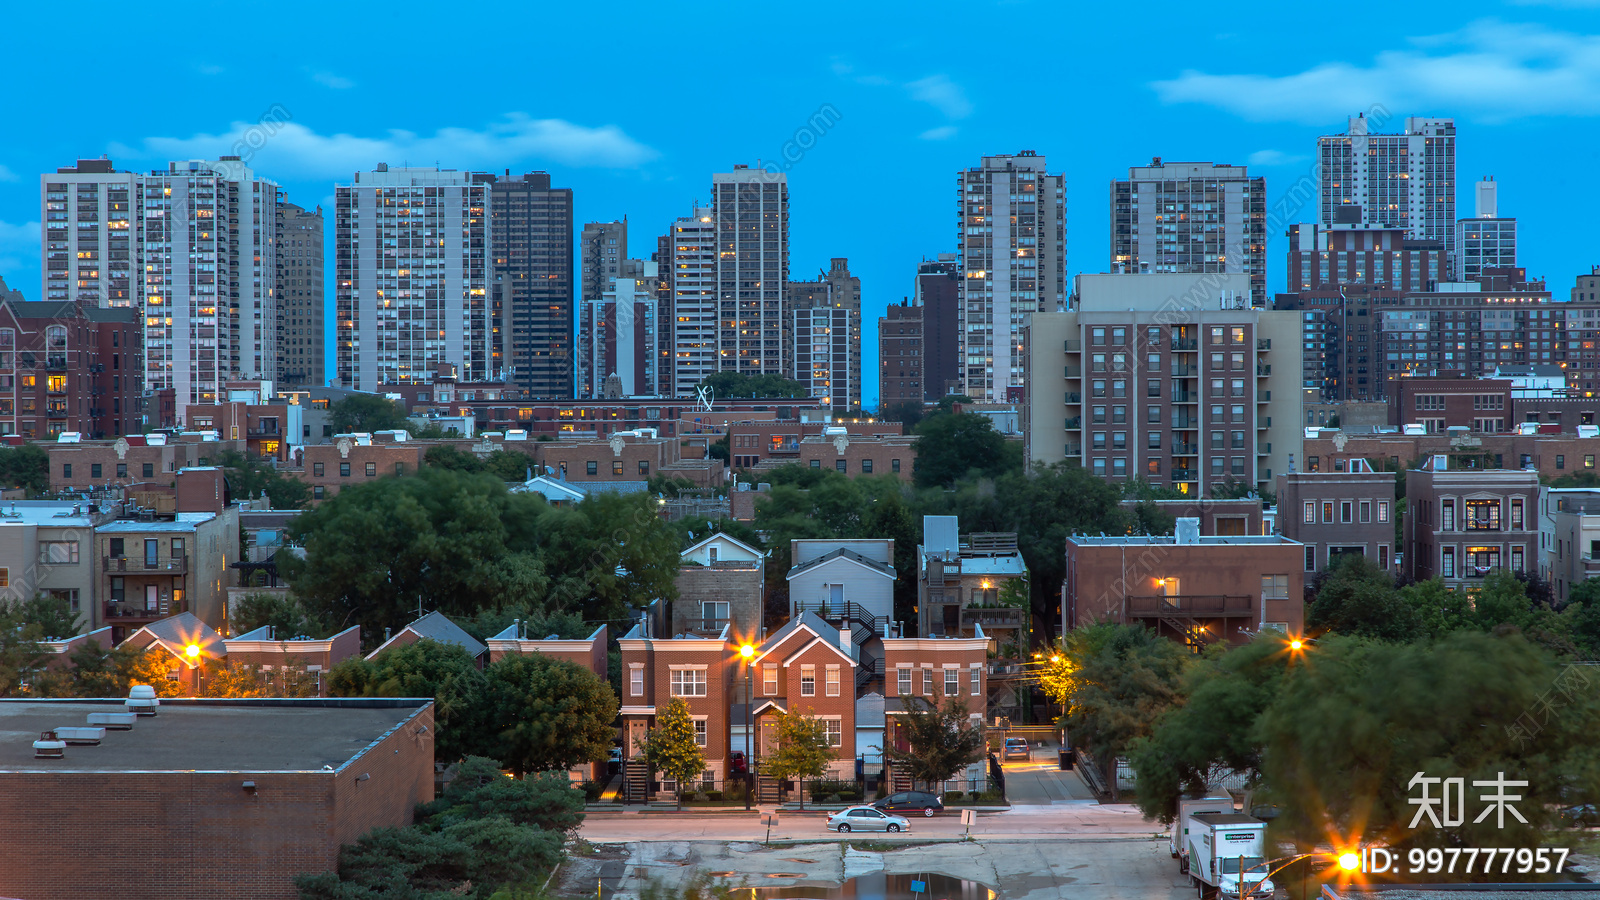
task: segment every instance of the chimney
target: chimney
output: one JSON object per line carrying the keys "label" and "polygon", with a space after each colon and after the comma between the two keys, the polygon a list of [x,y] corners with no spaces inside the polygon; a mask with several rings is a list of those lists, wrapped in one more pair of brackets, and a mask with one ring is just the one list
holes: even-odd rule
{"label": "chimney", "polygon": [[176,511],[180,513],[207,513],[220,514],[225,506],[225,483],[222,469],[217,467],[187,468],[178,471],[176,479]]}
{"label": "chimney", "polygon": [[854,647],[851,632],[848,626],[842,626],[840,630],[840,649],[853,658],[854,658]]}

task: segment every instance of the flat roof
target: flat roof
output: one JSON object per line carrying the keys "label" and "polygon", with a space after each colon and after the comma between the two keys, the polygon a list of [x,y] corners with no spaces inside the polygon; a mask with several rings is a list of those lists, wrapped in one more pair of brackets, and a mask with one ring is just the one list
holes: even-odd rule
{"label": "flat roof", "polygon": [[1143,535],[1102,536],[1071,535],[1068,539],[1071,543],[1082,546],[1136,546],[1159,545],[1203,547],[1221,545],[1297,545],[1301,543],[1279,535],[1200,535],[1197,543],[1178,545],[1174,535],[1147,536]]}
{"label": "flat roof", "polygon": [[195,531],[198,526],[218,517],[214,513],[178,513],[173,520],[152,520],[120,519],[106,524],[96,529],[101,533],[134,533],[157,532],[187,533]]}
{"label": "flat roof", "polygon": [[28,772],[201,771],[322,771],[327,766],[338,769],[416,714],[432,698],[331,698],[295,700],[203,700],[163,699],[157,717],[139,717],[131,731],[107,731],[99,746],[68,746],[63,759],[34,759],[32,744],[43,732],[59,727],[86,726],[88,713],[126,711],[122,700],[0,700],[0,773]]}

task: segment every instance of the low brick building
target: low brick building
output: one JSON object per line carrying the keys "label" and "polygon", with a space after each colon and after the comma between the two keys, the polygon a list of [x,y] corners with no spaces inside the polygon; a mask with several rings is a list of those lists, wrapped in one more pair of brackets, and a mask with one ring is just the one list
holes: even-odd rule
{"label": "low brick building", "polygon": [[1478,434],[1467,432],[1411,435],[1400,433],[1353,434],[1340,431],[1308,429],[1303,446],[1306,471],[1343,471],[1350,458],[1368,459],[1376,469],[1393,472],[1438,454],[1450,458],[1452,467],[1536,469],[1540,475],[1554,478],[1581,473],[1600,474],[1600,441],[1573,433],[1523,435],[1512,433]]}
{"label": "low brick building", "polygon": [[422,465],[429,443],[410,440],[376,440],[366,435],[339,435],[333,444],[317,444],[304,447],[300,469],[288,471],[310,485],[313,502],[330,499],[346,487],[370,482],[388,476],[414,475]]}
{"label": "low brick building", "polygon": [[912,481],[916,456],[914,435],[853,435],[837,432],[808,436],[800,440],[794,455],[769,455],[751,470],[758,481],[762,472],[779,466],[795,464],[815,469],[831,469],[850,476],[892,474],[907,482]]}
{"label": "low brick building", "polygon": [[739,644],[757,641],[761,632],[765,593],[765,552],[719,532],[708,536],[683,551],[676,581],[678,596],[671,604],[671,621],[663,633],[694,631],[716,634],[731,626],[730,639]]}
{"label": "low brick building", "polygon": [[87,714],[125,711],[121,702],[61,700],[0,700],[0,801],[0,843],[6,847],[6,862],[0,866],[0,895],[46,900],[112,896],[134,900],[207,900],[224,897],[295,900],[294,875],[335,870],[339,848],[375,828],[407,825],[417,804],[433,800],[433,704],[429,700],[348,698],[292,700],[163,700],[157,717],[139,719],[131,731],[109,731],[98,746],[71,746],[63,759],[34,759],[31,742],[40,732],[85,723]]}
{"label": "low brick building", "polygon": [[222,641],[225,657],[232,664],[252,665],[271,671],[287,668],[299,669],[315,677],[318,696],[327,696],[326,674],[344,660],[360,654],[362,633],[358,624],[324,639],[312,638],[305,635],[278,634],[270,624],[259,628]]}
{"label": "low brick building", "polygon": [[1179,520],[1177,536],[1068,536],[1066,543],[1066,573],[1063,591],[1063,628],[1076,628],[1100,622],[1141,623],[1196,648],[1220,641],[1243,643],[1256,631],[1270,628],[1292,635],[1301,633],[1304,624],[1303,545],[1280,536],[1202,536],[1194,519]]}
{"label": "low brick building", "polygon": [[1536,521],[1540,488],[1537,472],[1523,470],[1459,469],[1450,465],[1448,456],[1439,455],[1407,473],[1404,566],[1406,574],[1417,581],[1438,577],[1450,590],[1475,590],[1494,569],[1522,572],[1538,572],[1539,527]]}
{"label": "low brick building", "polygon": [[537,442],[530,446],[537,448],[538,462],[563,480],[581,484],[598,482],[645,481],[658,475],[688,479],[698,488],[715,488],[723,483],[725,466],[721,461],[684,457],[685,439],[659,435],[654,428],[615,432],[604,440]]}
{"label": "low brick building", "polygon": [[827,428],[830,435],[844,433],[852,439],[858,437],[903,436],[904,430],[902,423],[871,420],[825,420],[806,417],[799,420],[730,422],[727,427],[731,466],[736,469],[755,469],[769,459],[772,466],[801,461],[800,442],[809,437],[821,437]]}
{"label": "low brick building", "polygon": [[49,459],[50,487],[57,491],[85,491],[110,487],[123,487],[135,490],[148,486],[172,488],[177,471],[184,467],[214,464],[224,450],[245,450],[244,442],[221,442],[201,434],[173,436],[154,432],[148,435],[130,435],[107,441],[80,441],[70,437],[45,444]]}
{"label": "low brick building", "polygon": [[1281,508],[1277,524],[1282,535],[1305,545],[1304,572],[1320,572],[1342,555],[1359,554],[1385,570],[1392,568],[1396,536],[1395,501],[1396,473],[1374,471],[1365,459],[1352,459],[1342,472],[1291,472],[1278,475],[1277,496]]}
{"label": "low brick building", "polygon": [[252,402],[231,401],[222,403],[186,406],[185,420],[189,427],[199,430],[215,430],[223,440],[244,442],[247,454],[287,462],[292,458],[292,450],[303,443],[302,406],[284,401]]}

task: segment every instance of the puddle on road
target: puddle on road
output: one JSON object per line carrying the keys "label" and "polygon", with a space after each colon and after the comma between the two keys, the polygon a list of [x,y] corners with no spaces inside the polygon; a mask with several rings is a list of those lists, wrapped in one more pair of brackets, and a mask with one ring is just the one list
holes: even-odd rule
{"label": "puddle on road", "polygon": [[[803,886],[759,887],[751,889],[753,900],[996,900],[996,893],[984,884],[936,874],[888,874],[880,872],[853,878],[836,887]],[[736,890],[733,897],[737,898],[744,891]]]}

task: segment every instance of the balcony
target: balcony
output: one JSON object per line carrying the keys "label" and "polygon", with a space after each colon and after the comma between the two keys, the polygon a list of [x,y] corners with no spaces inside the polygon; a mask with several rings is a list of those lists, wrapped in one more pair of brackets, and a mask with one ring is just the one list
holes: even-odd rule
{"label": "balcony", "polygon": [[1194,351],[1198,349],[1198,338],[1174,338],[1171,342],[1170,349],[1176,351]]}
{"label": "balcony", "polygon": [[1081,392],[1065,392],[1065,404],[1076,404],[1081,403],[1082,397]]}
{"label": "balcony", "polygon": [[723,629],[731,624],[731,619],[723,617],[712,617],[710,618],[692,618],[684,620],[684,629],[697,634],[719,634]]}
{"label": "balcony", "polygon": [[1261,456],[1268,455],[1272,453],[1272,447],[1271,443],[1258,443],[1256,454]]}
{"label": "balcony", "polygon": [[179,575],[188,573],[187,554],[182,555],[146,557],[142,556],[130,557],[124,556],[103,558],[103,569],[107,574],[116,573],[157,573]]}
{"label": "balcony", "polygon": [[1184,391],[1174,391],[1172,397],[1172,402],[1179,403],[1198,403],[1200,399],[1200,392],[1183,390]]}
{"label": "balcony", "polygon": [[1065,429],[1070,431],[1079,430],[1081,427],[1081,416],[1073,416],[1065,419]]}
{"label": "balcony", "polygon": [[1175,361],[1172,366],[1172,370],[1171,374],[1176,377],[1197,377],[1199,373],[1199,367],[1192,364],[1180,363]]}
{"label": "balcony", "polygon": [[137,603],[122,601],[108,601],[105,605],[105,617],[110,623],[126,626],[137,626],[182,613],[188,611],[187,602],[175,602],[163,598],[154,609],[147,608],[143,602]]}
{"label": "balcony", "polygon": [[1067,444],[1065,447],[1065,455],[1070,458],[1075,457],[1081,457],[1082,453],[1082,444]]}
{"label": "balcony", "polygon": [[1176,442],[1172,444],[1172,453],[1175,455],[1197,455],[1199,451],[1198,445],[1192,443]]}
{"label": "balcony", "polygon": [[1081,349],[1081,341],[1077,339],[1068,339],[1064,341],[1064,352],[1079,352]]}
{"label": "balcony", "polygon": [[1012,607],[984,608],[967,606],[960,610],[960,620],[963,628],[976,624],[986,629],[997,628],[1022,628],[1024,624],[1025,609]]}
{"label": "balcony", "polygon": [[1271,349],[1271,339],[1267,338],[1257,339],[1256,345],[1258,351],[1267,351]]}
{"label": "balcony", "polygon": [[249,427],[246,433],[247,438],[252,439],[281,439],[283,435],[279,430],[275,428],[268,430],[257,427]]}
{"label": "balcony", "polygon": [[1190,595],[1158,596],[1131,596],[1127,598],[1127,608],[1129,617],[1150,617],[1174,615],[1236,617],[1247,617],[1252,614],[1253,598],[1248,595]]}
{"label": "balcony", "polygon": [[1270,377],[1272,369],[1271,365],[1266,364],[1262,364],[1256,366],[1256,373],[1257,377]]}
{"label": "balcony", "polygon": [[1270,390],[1263,390],[1258,393],[1257,403],[1271,402],[1271,394]]}
{"label": "balcony", "polygon": [[1081,377],[1081,368],[1078,366],[1064,366],[1064,377],[1069,378],[1077,378]]}
{"label": "balcony", "polygon": [[1193,482],[1198,480],[1198,474],[1197,470],[1191,469],[1184,469],[1174,468],[1171,473],[1171,478],[1174,483],[1183,482]]}

